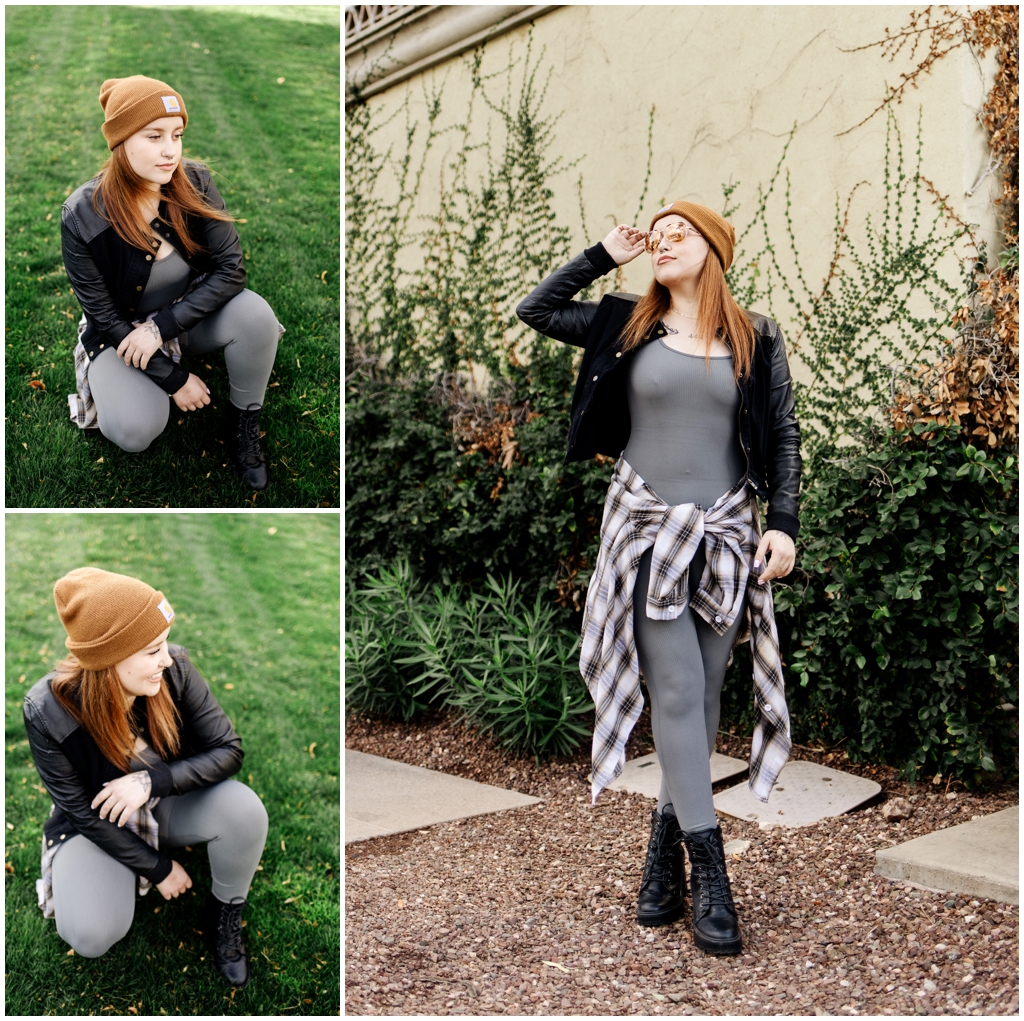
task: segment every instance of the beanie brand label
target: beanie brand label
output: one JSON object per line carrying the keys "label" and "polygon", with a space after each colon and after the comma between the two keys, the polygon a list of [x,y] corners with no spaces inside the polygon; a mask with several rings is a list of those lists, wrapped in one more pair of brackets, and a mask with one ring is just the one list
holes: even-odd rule
{"label": "beanie brand label", "polygon": [[162,96],[161,99],[167,113],[181,113],[181,108],[176,96]]}
{"label": "beanie brand label", "polygon": [[165,598],[159,603],[157,608],[163,615],[167,622],[171,622],[175,615],[173,610]]}

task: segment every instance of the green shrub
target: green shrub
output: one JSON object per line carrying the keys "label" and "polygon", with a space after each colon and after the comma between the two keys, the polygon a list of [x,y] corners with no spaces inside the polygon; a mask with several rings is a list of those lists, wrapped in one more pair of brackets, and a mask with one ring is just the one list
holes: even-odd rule
{"label": "green shrub", "polygon": [[374,571],[400,557],[408,557],[421,577],[452,583],[481,581],[489,574],[515,573],[529,591],[550,594],[561,584],[562,605],[582,609],[582,587],[595,561],[602,505],[613,465],[594,461],[563,465],[573,373],[570,350],[549,351],[539,344],[528,368],[519,369],[505,405],[517,409],[523,421],[513,426],[515,450],[508,466],[454,433],[450,406],[438,392],[437,380],[363,381],[351,385],[346,410],[346,553],[348,568],[356,574]]}
{"label": "green shrub", "polygon": [[[1017,744],[1018,544],[1018,468],[1015,456],[989,455],[959,440],[953,427],[926,445],[903,442],[893,433],[876,449],[823,457],[801,500],[801,531],[795,583],[775,589],[775,603],[796,740],[842,742],[851,759],[899,765],[908,777],[933,772],[950,773],[972,784],[998,767],[1013,774]],[[740,705],[749,703],[749,681],[735,680]]]}
{"label": "green shrub", "polygon": [[591,712],[590,700],[578,669],[578,636],[557,626],[558,610],[538,593],[531,607],[524,602],[518,580],[488,578],[482,592],[459,585],[423,587],[414,580],[408,561],[400,560],[352,590],[347,601],[346,664],[346,703],[348,711],[407,720],[430,705],[447,705],[483,730],[492,730],[503,746],[533,755],[570,754],[591,731],[579,718]]}

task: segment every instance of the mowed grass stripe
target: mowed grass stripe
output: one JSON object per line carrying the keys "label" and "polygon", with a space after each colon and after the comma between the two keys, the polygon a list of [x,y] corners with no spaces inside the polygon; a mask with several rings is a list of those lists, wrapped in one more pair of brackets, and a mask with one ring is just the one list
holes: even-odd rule
{"label": "mowed grass stripe", "polygon": [[[8,863],[6,910],[7,1013],[13,1015],[128,1013],[131,1006],[140,1014],[334,1014],[339,1000],[339,632],[339,519],[337,514],[97,515],[6,515],[7,558],[6,813]],[[93,565],[141,577],[165,592],[177,611],[171,638],[189,651],[242,736],[246,756],[239,778],[262,795],[271,821],[268,842],[250,898],[246,929],[255,975],[249,988],[231,998],[206,959],[199,910],[209,879],[205,848],[175,852],[193,878],[198,894],[170,905],[152,894],[138,901],[132,931],[101,960],[69,957],[52,921],[44,920],[35,902],[41,824],[50,803],[32,768],[21,717],[23,693],[63,655],[63,633],[52,600],[52,582],[74,566]]]}
{"label": "mowed grass stripe", "polygon": [[[63,7],[16,7],[7,10],[7,481],[9,506],[147,507],[152,506],[337,506],[339,498],[339,54],[338,33],[330,26],[189,8]],[[271,469],[271,488],[257,497],[239,482],[225,455],[219,424],[227,403],[227,380],[220,354],[191,360],[190,366],[212,387],[215,405],[192,417],[173,410],[169,429],[142,456],[124,453],[94,433],[82,434],[69,422],[65,395],[75,390],[72,353],[80,310],[62,268],[58,214],[65,196],[96,171],[107,152],[99,127],[103,117],[96,97],[102,80],[140,72],[172,82],[184,93],[191,117],[185,140],[194,156],[209,160],[230,212],[249,221],[238,225],[250,287],[266,297],[285,328],[262,422]]]}

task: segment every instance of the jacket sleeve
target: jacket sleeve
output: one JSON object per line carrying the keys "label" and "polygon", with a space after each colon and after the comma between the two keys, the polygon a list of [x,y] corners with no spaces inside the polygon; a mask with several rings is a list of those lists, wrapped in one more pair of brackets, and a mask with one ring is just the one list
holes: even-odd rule
{"label": "jacket sleeve", "polygon": [[[157,314],[153,320],[157,325],[163,338],[168,339],[190,330],[244,289],[246,276],[239,238],[233,222],[201,217],[204,233],[202,241],[206,249],[208,265],[206,278],[180,301],[174,303]],[[227,208],[207,170],[199,176],[200,188],[210,206],[222,210]]]}
{"label": "jacket sleeve", "polygon": [[108,346],[116,347],[134,328],[133,324],[123,319],[114,302],[107,285],[77,229],[74,213],[65,205],[61,214],[61,230],[62,252],[65,269],[75,294],[83,311],[99,332],[107,338]]}
{"label": "jacket sleeve", "polygon": [[795,402],[783,335],[777,324],[773,324],[773,346],[767,458],[769,500],[766,528],[783,531],[795,540],[799,526],[799,494],[802,463],[800,452],[800,431],[795,412]]}
{"label": "jacket sleeve", "polygon": [[58,744],[49,735],[42,715],[27,698],[23,707],[26,731],[37,772],[54,803],[69,819],[77,832],[91,841],[117,861],[155,884],[161,882],[171,871],[172,863],[170,858],[154,849],[135,833],[99,816],[99,810],[92,808],[90,798],[80,777]]}
{"label": "jacket sleeve", "polygon": [[149,768],[153,784],[153,796],[178,795],[212,786],[234,775],[240,770],[243,759],[241,740],[235,731],[230,720],[211,692],[207,682],[183,652],[176,660],[176,668],[181,671],[182,681],[178,701],[184,735],[197,751],[189,757],[168,763],[160,762]]}
{"label": "jacket sleeve", "polygon": [[574,301],[574,295],[617,265],[602,244],[598,243],[546,277],[517,307],[516,312],[520,320],[540,333],[553,339],[585,348],[590,326],[599,305],[598,301]]}

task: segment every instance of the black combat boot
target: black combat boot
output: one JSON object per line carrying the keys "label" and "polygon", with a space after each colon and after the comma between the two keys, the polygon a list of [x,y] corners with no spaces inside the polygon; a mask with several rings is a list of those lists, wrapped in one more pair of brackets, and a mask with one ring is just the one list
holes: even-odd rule
{"label": "black combat boot", "polygon": [[682,835],[677,819],[670,805],[663,812],[651,811],[651,831],[637,905],[637,924],[650,927],[670,924],[681,916],[685,908],[685,878],[683,852],[680,843]]}
{"label": "black combat boot", "polygon": [[262,408],[256,405],[246,410],[240,409],[228,402],[228,441],[235,466],[245,483],[255,490],[264,490],[268,484],[268,474],[266,461],[261,450],[259,421]]}
{"label": "black combat boot", "polygon": [[236,898],[229,904],[218,900],[211,891],[208,895],[207,904],[209,938],[214,950],[214,964],[230,985],[242,989],[249,983],[250,973],[248,957],[242,936],[241,914],[248,902],[241,898]]}
{"label": "black combat boot", "polygon": [[694,941],[699,948],[712,954],[735,954],[741,951],[741,941],[736,913],[727,874],[720,825],[713,829],[681,833],[689,856],[691,871],[692,927]]}

